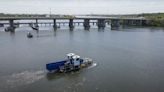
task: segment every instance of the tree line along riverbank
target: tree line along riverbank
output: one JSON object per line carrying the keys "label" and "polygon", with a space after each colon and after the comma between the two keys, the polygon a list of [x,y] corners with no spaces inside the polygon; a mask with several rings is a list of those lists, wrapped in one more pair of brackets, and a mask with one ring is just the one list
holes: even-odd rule
{"label": "tree line along riverbank", "polygon": [[151,20],[148,22],[148,26],[155,26],[160,27],[164,27],[164,13],[148,13],[150,14],[146,13],[148,14],[144,13],[146,14],[139,14],[138,16],[146,17],[144,18]]}

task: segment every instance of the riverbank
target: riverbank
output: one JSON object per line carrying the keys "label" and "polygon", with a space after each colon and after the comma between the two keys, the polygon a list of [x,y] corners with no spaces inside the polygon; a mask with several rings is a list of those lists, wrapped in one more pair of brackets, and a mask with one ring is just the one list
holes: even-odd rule
{"label": "riverbank", "polygon": [[164,13],[152,13],[150,14],[143,14],[139,15],[142,16],[150,20],[148,23],[149,26],[155,26],[160,27],[164,27]]}

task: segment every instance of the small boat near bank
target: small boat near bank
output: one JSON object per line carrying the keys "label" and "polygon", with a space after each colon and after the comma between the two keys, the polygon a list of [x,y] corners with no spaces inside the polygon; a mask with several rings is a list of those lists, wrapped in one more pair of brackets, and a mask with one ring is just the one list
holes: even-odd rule
{"label": "small boat near bank", "polygon": [[28,38],[32,38],[33,37],[32,33],[28,32],[27,35]]}
{"label": "small boat near bank", "polygon": [[67,55],[67,59],[62,61],[55,62],[46,64],[46,69],[50,72],[68,72],[80,70],[80,69],[88,67],[92,65],[93,64],[93,60],[89,58],[85,58],[83,59],[79,57],[81,56],[77,55],[73,54],[75,53],[70,53],[68,54]]}

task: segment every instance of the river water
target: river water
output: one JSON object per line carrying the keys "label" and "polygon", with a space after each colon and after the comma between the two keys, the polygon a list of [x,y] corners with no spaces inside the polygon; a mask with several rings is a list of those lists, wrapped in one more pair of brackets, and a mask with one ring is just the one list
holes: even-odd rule
{"label": "river water", "polygon": [[[42,27],[40,32],[38,34],[30,28],[26,27],[22,27],[17,29],[15,33],[4,32],[2,27],[0,33],[0,92],[164,92],[164,29],[160,28],[149,28],[145,27],[141,28],[133,27],[129,27],[115,31],[117,30],[112,30],[108,27],[104,30],[98,30],[96,27],[92,28],[88,31],[83,30],[83,27],[76,27],[73,31],[69,31],[68,27],[62,27],[56,31],[49,27]],[[46,63],[52,62],[65,59],[66,57],[65,55],[71,52],[75,53],[83,57],[87,57],[91,58],[95,61],[97,65],[91,67],[86,69],[81,70],[77,72],[64,74],[50,74],[46,71],[45,67]],[[27,31],[31,31],[35,38],[28,39],[26,36]]]}

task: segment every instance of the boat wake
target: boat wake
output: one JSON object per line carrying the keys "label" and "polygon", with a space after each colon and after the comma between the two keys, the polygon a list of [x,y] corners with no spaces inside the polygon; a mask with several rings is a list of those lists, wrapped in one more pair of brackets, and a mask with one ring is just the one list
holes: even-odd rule
{"label": "boat wake", "polygon": [[15,73],[9,76],[6,76],[6,80],[7,78],[6,83],[8,86],[8,87],[12,88],[22,86],[33,83],[45,77],[44,72],[45,71],[22,71],[24,72],[16,73]]}
{"label": "boat wake", "polygon": [[87,68],[88,69],[89,69],[93,68],[97,66],[97,63],[93,63],[92,65]]}

